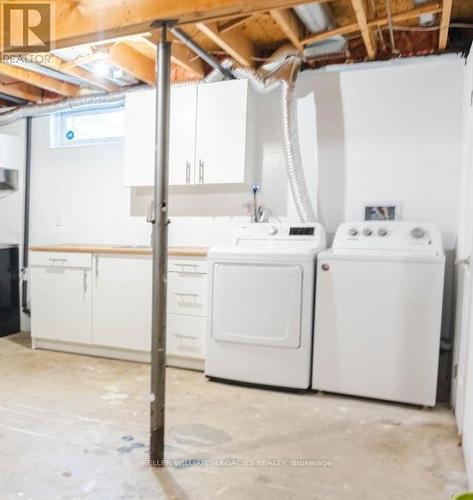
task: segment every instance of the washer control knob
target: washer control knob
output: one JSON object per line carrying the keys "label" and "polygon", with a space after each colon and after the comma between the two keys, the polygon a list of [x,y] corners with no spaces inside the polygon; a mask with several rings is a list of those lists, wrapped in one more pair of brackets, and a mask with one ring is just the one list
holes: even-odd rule
{"label": "washer control knob", "polygon": [[386,229],[384,228],[379,228],[377,232],[378,236],[383,237],[387,236],[388,233]]}
{"label": "washer control knob", "polygon": [[411,236],[416,239],[420,239],[424,237],[426,235],[426,231],[422,228],[420,227],[416,227],[411,230]]}
{"label": "washer control knob", "polygon": [[371,236],[373,232],[370,228],[366,228],[364,229],[363,230],[363,235],[366,236]]}
{"label": "washer control knob", "polygon": [[268,233],[271,235],[275,235],[279,232],[277,227],[273,226],[270,226],[268,229]]}
{"label": "washer control knob", "polygon": [[355,228],[350,228],[348,231],[349,236],[354,237],[358,235],[358,230]]}

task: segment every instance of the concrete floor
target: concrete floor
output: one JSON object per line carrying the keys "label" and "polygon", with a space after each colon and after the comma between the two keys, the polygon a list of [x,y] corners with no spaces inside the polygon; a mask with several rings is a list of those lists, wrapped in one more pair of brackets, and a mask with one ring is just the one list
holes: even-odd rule
{"label": "concrete floor", "polygon": [[[20,499],[48,500],[59,499],[246,499],[321,499],[446,500],[452,493],[466,489],[464,469],[451,412],[445,407],[428,410],[356,399],[309,393],[295,394],[210,382],[200,373],[168,368],[167,433],[166,441],[167,457],[175,459],[190,459],[197,463],[176,463],[161,470],[145,466],[147,455],[149,396],[148,389],[149,365],[43,351],[31,351],[27,335],[20,334],[0,340],[0,500]],[[271,466],[266,462],[236,466],[216,464],[207,466],[202,460],[230,459],[310,459],[314,462],[288,466]]]}

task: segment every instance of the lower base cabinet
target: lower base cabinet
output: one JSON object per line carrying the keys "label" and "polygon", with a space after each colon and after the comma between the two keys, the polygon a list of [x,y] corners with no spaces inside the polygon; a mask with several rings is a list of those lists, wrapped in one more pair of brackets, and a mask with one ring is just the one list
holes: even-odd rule
{"label": "lower base cabinet", "polygon": [[93,301],[92,340],[93,344],[101,346],[142,351],[149,351],[151,347],[151,311],[152,289],[152,265],[150,256],[135,256],[119,254],[94,254]]}
{"label": "lower base cabinet", "polygon": [[[152,258],[148,255],[108,254],[72,254],[48,252],[31,252],[31,274],[32,335],[34,347],[137,361],[149,361],[151,346]],[[167,355],[168,365],[195,369],[203,369],[206,328],[206,297],[207,269],[206,260],[201,258],[176,258],[169,261],[167,332]]]}

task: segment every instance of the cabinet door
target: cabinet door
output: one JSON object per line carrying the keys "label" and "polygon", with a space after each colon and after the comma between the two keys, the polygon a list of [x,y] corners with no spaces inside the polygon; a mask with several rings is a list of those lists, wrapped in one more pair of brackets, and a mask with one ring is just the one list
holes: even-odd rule
{"label": "cabinet door", "polygon": [[170,126],[169,149],[169,181],[170,185],[181,185],[192,184],[194,181],[195,157],[196,125],[197,93],[197,86],[193,86],[175,87],[171,89]]}
{"label": "cabinet door", "polygon": [[245,174],[247,154],[247,123],[248,101],[248,82],[244,80],[234,80],[216,83],[200,85],[198,89],[196,156],[196,183],[212,184],[217,183],[245,183]]}
{"label": "cabinet door", "polygon": [[152,262],[150,256],[138,256],[95,254],[94,259],[93,276],[93,343],[97,345],[126,349],[147,351],[151,350],[151,305],[152,283]]}
{"label": "cabinet door", "polygon": [[31,321],[32,336],[36,338],[55,340],[87,344],[91,344],[91,269],[84,269],[50,266],[50,267],[31,267],[31,306],[32,310]]}
{"label": "cabinet door", "polygon": [[146,91],[127,93],[125,107],[125,148],[124,159],[125,177],[124,181],[126,186],[150,186],[154,184],[154,155],[155,133],[155,90],[148,90]]}

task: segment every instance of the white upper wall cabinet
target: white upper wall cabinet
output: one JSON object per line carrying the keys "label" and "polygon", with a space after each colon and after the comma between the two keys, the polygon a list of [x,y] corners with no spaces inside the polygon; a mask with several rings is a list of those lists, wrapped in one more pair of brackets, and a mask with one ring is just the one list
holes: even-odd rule
{"label": "white upper wall cabinet", "polygon": [[[242,80],[235,80],[202,85],[175,87],[171,89],[170,143],[169,158],[169,180],[171,185],[243,183],[248,181],[247,175],[252,167],[254,152],[252,145],[254,141],[254,105],[248,81]],[[155,102],[155,90],[127,94],[125,116],[125,186],[151,186],[154,182]]]}
{"label": "white upper wall cabinet", "polygon": [[196,131],[197,93],[197,86],[184,86],[171,89],[170,129],[169,146],[169,183],[172,185],[184,185],[194,183]]}
{"label": "white upper wall cabinet", "polygon": [[146,91],[128,93],[126,97],[125,112],[125,176],[124,181],[126,186],[140,186],[153,185],[154,181],[154,154],[155,132],[155,91],[151,89]]}
{"label": "white upper wall cabinet", "polygon": [[244,183],[246,179],[246,174],[254,153],[251,146],[254,135],[254,118],[249,114],[255,109],[250,101],[251,97],[248,80],[234,80],[221,82],[217,84],[208,84],[200,85],[198,90],[197,123],[196,158],[197,169],[195,182],[207,184],[238,183]]}

